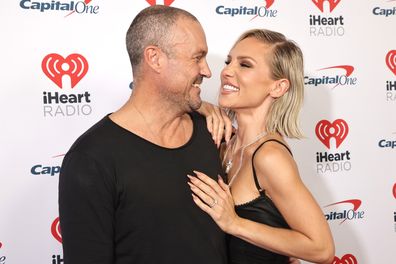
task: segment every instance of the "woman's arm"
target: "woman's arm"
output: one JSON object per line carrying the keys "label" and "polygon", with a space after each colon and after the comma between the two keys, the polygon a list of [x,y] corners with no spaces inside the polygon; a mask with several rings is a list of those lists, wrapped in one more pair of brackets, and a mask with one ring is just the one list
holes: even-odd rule
{"label": "woman's arm", "polygon": [[309,191],[303,183],[299,175],[296,163],[288,151],[281,145],[270,141],[257,151],[254,161],[254,165],[261,186],[272,200],[287,222],[291,229],[287,229],[275,228],[242,219],[240,224],[233,231],[235,236],[237,236],[256,245],[285,255],[292,256],[317,263],[331,263],[334,256],[334,244],[328,224],[319,206]]}

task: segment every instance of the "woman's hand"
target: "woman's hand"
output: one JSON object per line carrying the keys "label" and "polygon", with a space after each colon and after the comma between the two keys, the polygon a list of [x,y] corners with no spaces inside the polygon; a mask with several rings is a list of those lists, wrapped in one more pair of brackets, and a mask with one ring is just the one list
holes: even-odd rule
{"label": "woman's hand", "polygon": [[[234,203],[229,186],[225,184],[220,175],[217,182],[203,173],[196,171],[193,172],[198,176],[196,177],[187,174],[190,180],[188,183],[193,193],[193,201],[204,211],[209,214],[219,227],[225,232],[232,235],[236,233],[241,219],[236,213],[234,207]],[[291,256],[289,259],[289,264],[301,264],[300,260]]]}
{"label": "woman's hand", "polygon": [[232,234],[238,225],[239,218],[234,209],[234,203],[228,184],[227,186],[219,175],[218,178],[218,183],[203,173],[196,171],[194,171],[197,177],[189,175],[188,176],[190,180],[188,183],[193,193],[193,201],[204,211],[209,214],[216,223],[224,232]]}
{"label": "woman's hand", "polygon": [[227,115],[224,110],[208,102],[202,101],[201,107],[197,111],[206,117],[207,127],[208,131],[212,134],[212,137],[218,148],[220,146],[223,135],[226,142],[230,140],[233,130],[231,121]]}
{"label": "woman's hand", "polygon": [[296,258],[290,257],[289,259],[289,263],[292,264],[301,264],[301,261],[300,260]]}

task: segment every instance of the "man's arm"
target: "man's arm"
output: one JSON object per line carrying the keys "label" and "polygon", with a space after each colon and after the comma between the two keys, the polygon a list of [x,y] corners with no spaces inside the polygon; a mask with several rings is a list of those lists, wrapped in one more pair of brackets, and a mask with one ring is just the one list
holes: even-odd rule
{"label": "man's arm", "polygon": [[63,245],[64,257],[64,264],[112,264],[114,256],[113,227],[115,200],[114,184],[97,162],[85,154],[74,152],[70,152],[65,157],[62,166],[59,183],[59,204],[60,222]]}

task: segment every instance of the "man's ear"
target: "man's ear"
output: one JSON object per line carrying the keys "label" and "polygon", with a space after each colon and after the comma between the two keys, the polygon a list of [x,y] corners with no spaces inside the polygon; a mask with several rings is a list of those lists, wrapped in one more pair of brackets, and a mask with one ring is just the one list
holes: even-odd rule
{"label": "man's ear", "polygon": [[164,54],[159,47],[151,45],[149,46],[147,46],[144,50],[144,59],[147,65],[154,71],[159,73],[161,69],[162,65],[162,57]]}
{"label": "man's ear", "polygon": [[285,79],[279,79],[281,80],[277,80],[273,89],[271,90],[270,95],[275,98],[278,98],[284,95],[289,89],[290,84],[289,80]]}

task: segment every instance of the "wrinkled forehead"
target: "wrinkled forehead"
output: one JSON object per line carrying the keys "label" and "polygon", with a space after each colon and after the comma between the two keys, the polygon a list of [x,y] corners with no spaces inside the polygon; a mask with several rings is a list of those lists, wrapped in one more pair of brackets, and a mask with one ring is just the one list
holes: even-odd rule
{"label": "wrinkled forehead", "polygon": [[208,49],[206,41],[206,37],[203,28],[199,22],[188,18],[179,18],[172,29],[172,33],[171,40],[176,48],[182,46],[186,46],[190,49],[195,52],[200,51],[207,53]]}

